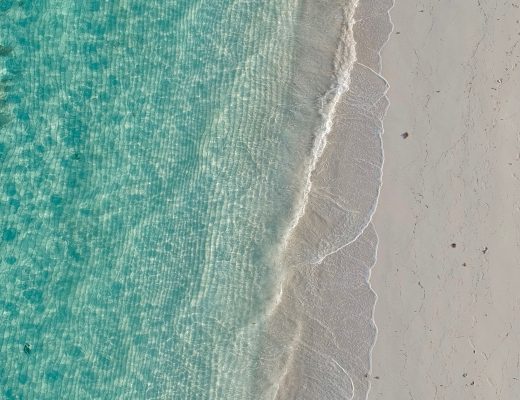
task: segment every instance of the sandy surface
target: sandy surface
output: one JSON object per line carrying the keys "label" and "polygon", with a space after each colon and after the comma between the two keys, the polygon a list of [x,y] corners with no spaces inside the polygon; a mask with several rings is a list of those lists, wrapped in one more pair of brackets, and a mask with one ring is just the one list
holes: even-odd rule
{"label": "sandy surface", "polygon": [[[304,99],[297,103],[313,105],[306,114],[320,116],[316,121],[308,120],[313,131],[312,147],[303,153],[309,161],[302,175],[306,178],[300,200],[295,207],[295,218],[289,226],[279,256],[272,262],[281,266],[280,280],[274,283],[275,295],[267,310],[265,342],[261,346],[255,393],[262,393],[256,398],[311,400],[344,399],[365,400],[370,384],[370,351],[375,340],[376,330],[373,320],[373,309],[376,297],[369,284],[370,271],[375,261],[378,240],[371,222],[380,190],[383,159],[382,148],[382,120],[388,105],[385,95],[389,85],[378,73],[380,69],[379,51],[392,29],[388,14],[392,0],[366,0],[362,2],[339,0],[307,0],[301,3],[298,37],[306,38],[300,44],[296,53],[304,55],[294,73],[295,96]],[[319,91],[298,93],[299,82],[311,82],[316,89],[322,81]],[[316,93],[323,99],[319,114],[311,112],[316,106]],[[325,65],[334,66],[334,72],[324,69]]]}
{"label": "sandy surface", "polygon": [[371,283],[379,297],[375,317],[379,333],[373,356],[371,400],[418,399],[518,399],[520,393],[520,99],[520,0],[426,1],[398,0],[391,14],[396,29],[383,52],[383,74],[390,84],[390,107],[385,122],[385,160],[383,188],[375,222],[380,241],[377,264],[373,270]]}

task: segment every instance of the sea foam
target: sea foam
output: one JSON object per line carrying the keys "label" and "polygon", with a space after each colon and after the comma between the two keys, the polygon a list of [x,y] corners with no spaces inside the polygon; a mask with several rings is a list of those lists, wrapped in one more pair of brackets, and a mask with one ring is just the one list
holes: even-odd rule
{"label": "sea foam", "polygon": [[303,183],[295,203],[294,218],[288,227],[280,253],[281,276],[277,293],[268,312],[267,331],[258,390],[270,399],[365,399],[370,386],[370,353],[377,334],[372,312],[377,298],[369,283],[370,270],[375,261],[378,238],[370,222],[376,207],[382,180],[383,153],[381,136],[383,131],[382,121],[388,105],[386,94],[388,85],[380,75],[381,65],[379,53],[392,28],[388,14],[392,1],[359,0],[348,3],[324,1],[302,1],[300,16],[294,85],[295,95],[308,110],[299,114],[310,116],[306,119],[313,138],[307,161],[302,168]]}
{"label": "sea foam", "polygon": [[49,399],[67,398],[298,399],[361,398],[368,389],[369,351],[376,335],[371,312],[376,297],[368,285],[369,270],[375,259],[376,237],[370,223],[381,183],[381,121],[386,108],[386,84],[379,74],[379,50],[389,32],[388,1],[306,0],[247,2],[220,0],[85,2],[33,1],[0,4],[0,127],[2,250],[0,267],[1,351],[0,384],[6,397]]}

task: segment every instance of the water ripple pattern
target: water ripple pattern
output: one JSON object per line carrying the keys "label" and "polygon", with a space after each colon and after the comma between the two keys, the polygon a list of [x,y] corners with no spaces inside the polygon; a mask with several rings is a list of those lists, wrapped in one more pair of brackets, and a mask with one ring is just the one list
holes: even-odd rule
{"label": "water ripple pattern", "polygon": [[262,312],[274,272],[269,249],[276,247],[290,218],[298,186],[291,183],[299,170],[297,145],[306,142],[293,122],[295,111],[288,103],[296,5],[290,1],[178,0],[4,0],[0,2],[0,258],[0,399],[255,399],[251,390]]}

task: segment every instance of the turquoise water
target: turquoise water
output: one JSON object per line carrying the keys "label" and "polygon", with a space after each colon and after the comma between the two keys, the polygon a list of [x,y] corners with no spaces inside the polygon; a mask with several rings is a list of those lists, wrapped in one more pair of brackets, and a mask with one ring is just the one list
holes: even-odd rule
{"label": "turquoise water", "polygon": [[261,316],[275,273],[271,256],[287,223],[293,202],[291,147],[296,136],[287,101],[290,85],[295,7],[292,1],[172,0],[87,0],[1,0],[0,5],[0,215],[0,399],[255,399],[251,389],[257,366],[257,336],[262,324]]}

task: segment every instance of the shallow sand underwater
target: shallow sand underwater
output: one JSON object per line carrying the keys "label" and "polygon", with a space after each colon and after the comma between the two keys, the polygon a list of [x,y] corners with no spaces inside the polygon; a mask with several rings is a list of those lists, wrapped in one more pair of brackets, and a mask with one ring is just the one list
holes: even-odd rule
{"label": "shallow sand underwater", "polygon": [[19,1],[0,2],[0,397],[8,399],[368,399],[514,399],[520,397],[519,269],[519,111],[520,3],[485,1],[416,1],[362,0],[289,0],[243,1],[213,0]]}
{"label": "shallow sand underwater", "polygon": [[7,399],[110,398],[162,399],[364,398],[369,388],[370,352],[376,332],[372,317],[375,296],[368,283],[378,241],[370,224],[381,185],[382,149],[382,120],[388,105],[385,95],[388,85],[380,75],[379,51],[391,29],[388,14],[391,1],[147,1],[79,2],[52,0],[35,2],[10,0],[0,3],[1,208],[0,373],[1,395]]}

